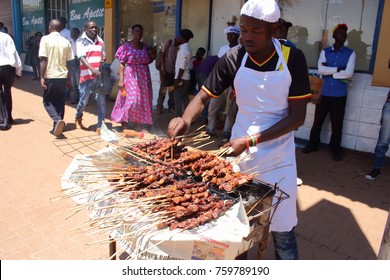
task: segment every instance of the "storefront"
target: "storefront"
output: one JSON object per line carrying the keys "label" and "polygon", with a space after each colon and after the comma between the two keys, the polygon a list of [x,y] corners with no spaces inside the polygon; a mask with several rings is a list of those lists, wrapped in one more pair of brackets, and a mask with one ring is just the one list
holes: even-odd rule
{"label": "storefront", "polygon": [[[375,145],[378,132],[381,109],[389,86],[386,48],[390,30],[385,24],[390,7],[385,0],[356,1],[352,0],[335,1],[325,0],[302,0],[298,1],[278,0],[283,18],[293,23],[287,38],[305,53],[309,68],[316,72],[318,56],[322,48],[333,44],[332,29],[337,23],[345,23],[349,26],[346,45],[355,50],[357,55],[354,79],[350,86],[343,131],[343,146],[355,150],[372,152]],[[46,33],[49,19],[63,16],[68,19],[68,28],[77,27],[82,29],[85,20],[93,20],[97,22],[106,45],[107,62],[112,63],[116,51],[121,42],[131,37],[128,32],[129,27],[137,23],[144,25],[144,42],[148,45],[158,48],[165,39],[173,38],[181,28],[187,28],[192,30],[194,37],[189,44],[193,53],[200,47],[204,47],[209,55],[217,54],[219,47],[227,43],[226,36],[223,31],[228,24],[239,24],[240,9],[245,0],[83,0],[20,0],[11,2],[16,13],[20,2],[19,17],[13,17],[13,29],[16,43],[19,51],[23,50],[25,40],[37,30]],[[314,115],[314,107],[309,105],[305,124],[295,133],[298,138],[308,139]],[[330,127],[323,130],[323,143],[330,139]],[[156,78],[154,89],[158,89],[158,73],[152,73],[152,78]],[[15,32],[17,22],[22,22],[21,32]],[[18,36],[23,43],[18,44]]]}
{"label": "storefront", "polygon": [[26,40],[36,32],[40,31],[45,34],[48,32],[48,24],[50,20],[61,17],[65,17],[68,21],[68,29],[75,27],[82,29],[85,21],[90,20],[96,21],[96,22],[101,29],[101,35],[104,31],[104,0],[45,0],[47,1],[39,0],[21,0],[21,18],[22,30],[21,28],[23,47]]}

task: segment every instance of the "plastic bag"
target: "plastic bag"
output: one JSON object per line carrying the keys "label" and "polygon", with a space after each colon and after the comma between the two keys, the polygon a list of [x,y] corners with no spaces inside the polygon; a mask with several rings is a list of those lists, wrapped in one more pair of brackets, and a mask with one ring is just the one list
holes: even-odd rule
{"label": "plastic bag", "polygon": [[100,135],[102,140],[109,142],[115,143],[119,140],[117,136],[114,132],[109,130],[103,121],[101,128]]}
{"label": "plastic bag", "polygon": [[102,63],[99,69],[99,71],[101,74],[100,78],[95,79],[95,88],[94,92],[98,93],[99,94],[103,94],[107,95],[110,94],[111,90],[112,87],[110,78],[111,74],[111,69],[107,67]]}
{"label": "plastic bag", "polygon": [[119,70],[120,62],[116,57],[112,63],[111,63],[110,67],[111,71],[111,75],[117,80],[119,80],[120,76],[119,78]]}

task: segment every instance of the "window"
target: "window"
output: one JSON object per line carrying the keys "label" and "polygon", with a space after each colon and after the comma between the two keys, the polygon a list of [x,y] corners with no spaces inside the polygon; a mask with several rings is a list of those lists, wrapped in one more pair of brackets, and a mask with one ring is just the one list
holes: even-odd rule
{"label": "window", "polygon": [[47,22],[50,22],[51,19],[58,19],[59,17],[63,17],[67,18],[67,0],[48,0],[47,3]]}
{"label": "window", "polygon": [[[328,46],[332,45],[334,41],[331,34],[334,26],[339,23],[345,23],[349,26],[348,33],[348,37],[345,45],[353,49],[357,53],[355,71],[362,72],[368,72],[372,54],[372,47],[379,2],[380,0],[301,0],[297,1],[290,1],[292,4],[281,5],[282,9],[282,17],[294,24],[289,30],[288,39],[297,45],[305,54],[309,67],[313,68],[317,68],[317,62],[319,54],[322,48],[322,41]],[[287,1],[278,1],[282,3]]]}
{"label": "window", "polygon": [[176,14],[176,0],[123,0],[119,2],[119,21],[120,43],[123,43],[132,33],[128,34],[128,28],[135,24],[141,24],[144,28],[144,36],[143,41],[149,46],[160,46],[163,41],[167,39],[171,39],[175,36]]}

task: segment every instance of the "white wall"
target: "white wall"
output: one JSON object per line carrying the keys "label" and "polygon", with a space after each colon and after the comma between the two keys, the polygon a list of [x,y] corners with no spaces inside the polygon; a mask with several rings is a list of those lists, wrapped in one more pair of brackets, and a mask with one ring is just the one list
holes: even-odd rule
{"label": "white wall", "polygon": [[[360,151],[373,153],[376,144],[380,126],[380,120],[382,108],[387,96],[389,88],[371,86],[372,75],[355,73],[352,84],[349,86],[346,110],[343,127],[342,146],[349,149]],[[314,117],[315,105],[309,103],[305,122],[303,126],[296,130],[295,137],[308,140]],[[331,132],[330,124],[328,116],[324,124],[321,136],[321,142],[325,143],[329,143]],[[390,157],[390,149],[386,155]]]}
{"label": "white wall", "polygon": [[226,38],[226,34],[224,34],[224,30],[227,26],[227,22],[232,21],[232,17],[236,16],[237,20],[236,25],[240,24],[239,23],[240,10],[244,2],[243,0],[213,0],[213,9],[211,29],[211,34],[210,55],[217,55],[220,47],[228,43]]}

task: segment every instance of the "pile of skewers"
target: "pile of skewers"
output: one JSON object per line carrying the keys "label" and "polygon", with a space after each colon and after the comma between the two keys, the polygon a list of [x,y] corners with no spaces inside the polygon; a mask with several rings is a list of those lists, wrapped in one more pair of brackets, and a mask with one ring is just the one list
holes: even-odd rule
{"label": "pile of skewers", "polygon": [[238,201],[237,196],[229,195],[237,188],[253,179],[254,175],[237,172],[233,172],[232,164],[220,157],[221,151],[218,155],[196,149],[190,149],[181,141],[161,138],[152,141],[140,143],[127,147],[119,147],[104,153],[86,157],[73,173],[74,182],[80,188],[66,191],[65,196],[79,196],[84,194],[89,197],[89,201],[84,205],[75,206],[73,215],[86,207],[98,214],[92,219],[77,227],[84,232],[97,233],[104,233],[107,237],[114,229],[121,232],[121,239],[131,242],[136,240],[140,236],[153,233],[165,228],[186,230],[194,228],[219,218]]}

